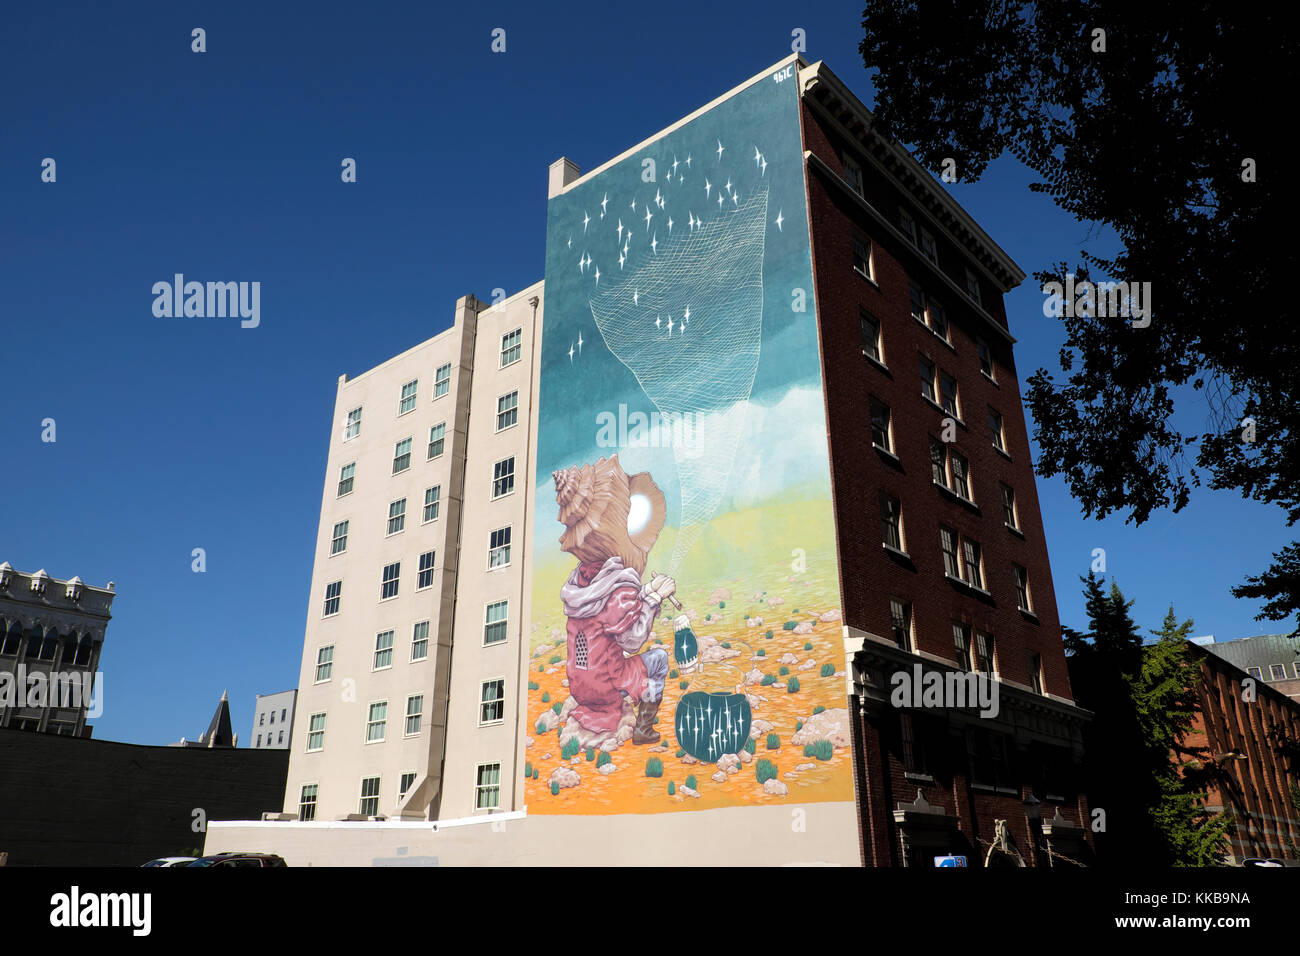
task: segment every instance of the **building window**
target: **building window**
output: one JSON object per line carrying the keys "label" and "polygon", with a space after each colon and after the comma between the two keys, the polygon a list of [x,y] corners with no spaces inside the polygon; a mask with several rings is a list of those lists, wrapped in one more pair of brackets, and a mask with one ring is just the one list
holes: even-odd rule
{"label": "building window", "polygon": [[407,438],[396,443],[395,448],[392,470],[392,474],[396,474],[410,468],[411,452],[413,443],[413,439]]}
{"label": "building window", "polygon": [[504,368],[518,361],[521,357],[522,327],[502,336],[500,367]]}
{"label": "building window", "polygon": [[337,497],[342,497],[352,492],[355,472],[355,462],[342,466],[338,486]]}
{"label": "building window", "polygon": [[874,281],[873,272],[871,242],[864,237],[856,234],[852,237],[853,268],[862,275]]}
{"label": "building window", "polygon": [[400,532],[404,530],[404,524],[406,504],[406,498],[390,502],[387,525],[387,535],[392,535]]}
{"label": "building window", "polygon": [[932,477],[932,481],[940,486],[947,487],[947,453],[946,444],[931,436],[929,440],[930,444],[930,454]]}
{"label": "building window", "polygon": [[274,711],[270,712],[270,721],[271,725],[274,725],[275,720],[275,716]]}
{"label": "building window", "polygon": [[957,382],[951,375],[941,372],[939,376],[941,397],[940,402],[943,409],[955,418],[961,418]]}
{"label": "building window", "polygon": [[863,180],[861,166],[845,151],[843,158],[843,178],[858,195],[863,195]]}
{"label": "building window", "polygon": [[966,671],[971,671],[970,629],[968,625],[953,623],[953,630],[956,665]]}
{"label": "building window", "polygon": [[440,498],[440,486],[434,486],[426,490],[424,500],[424,505],[422,521],[426,523],[436,520],[439,516]]}
{"label": "building window", "polygon": [[1272,664],[1270,667],[1270,680],[1282,680],[1286,679],[1285,666],[1280,664]]}
{"label": "building window", "polygon": [[307,784],[302,786],[300,798],[299,815],[300,821],[311,821],[315,819],[318,794],[318,784]]}
{"label": "building window", "polygon": [[408,698],[406,712],[405,736],[414,736],[419,734],[421,729],[423,695],[413,695]]}
{"label": "building window", "polygon": [[1300,663],[1293,664],[1293,670],[1295,678],[1300,679]]}
{"label": "building window", "polygon": [[344,440],[347,441],[355,438],[359,436],[361,428],[361,421],[362,409],[359,407],[348,412]]}
{"label": "building window", "polygon": [[927,315],[930,328],[944,341],[949,342],[950,338],[949,326],[945,311],[940,303],[931,298],[927,306]]}
{"label": "building window", "polygon": [[18,654],[19,649],[21,642],[21,631],[17,630],[12,630],[5,634],[0,642],[0,654],[14,656]]}
{"label": "building window", "polygon": [[324,606],[324,616],[327,617],[339,613],[341,602],[341,594],[342,580],[327,584],[326,588]]}
{"label": "building window", "polygon": [[376,776],[361,779],[361,797],[359,807],[360,814],[367,817],[378,815],[379,806],[380,778]]}
{"label": "building window", "polygon": [[925,294],[920,288],[913,284],[909,284],[910,311],[913,318],[922,325],[926,325],[926,307]]}
{"label": "building window", "polygon": [[404,800],[414,783],[417,776],[417,772],[403,772],[400,778],[399,791],[399,801]]}
{"label": "building window", "polygon": [[973,497],[968,462],[966,458],[943,442],[930,436],[930,453],[932,481],[973,504]]}
{"label": "building window", "polygon": [[914,219],[908,211],[904,209],[900,209],[900,228],[906,238],[915,246],[917,242],[916,227]]}
{"label": "building window", "polygon": [[922,355],[919,359],[919,368],[921,383],[921,390],[923,397],[937,404],[935,383],[936,375],[936,366]]}
{"label": "building window", "polygon": [[480,726],[504,720],[504,679],[483,681],[481,688]]}
{"label": "building window", "polygon": [[1005,446],[1002,416],[996,411],[990,407],[988,415],[988,420],[992,444],[998,451],[1006,452]]}
{"label": "building window", "polygon": [[428,551],[420,555],[417,579],[417,591],[432,586],[433,580],[436,551]]}
{"label": "building window", "polygon": [[386,669],[392,666],[394,637],[394,632],[390,630],[378,634],[376,638],[373,667],[374,670]]}
{"label": "building window", "polygon": [[447,395],[449,391],[451,372],[451,365],[448,363],[442,366],[437,370],[435,378],[434,397],[436,399]]}
{"label": "building window", "polygon": [[429,621],[415,623],[413,630],[411,657],[411,662],[426,660],[428,652]]}
{"label": "building window", "polygon": [[889,453],[893,454],[892,436],[890,416],[890,408],[872,396],[869,401],[873,445]]}
{"label": "building window", "polygon": [[282,708],[281,714],[281,718],[282,724],[286,720],[287,708]]}
{"label": "building window", "polygon": [[966,267],[965,274],[965,286],[968,296],[977,304],[982,305],[979,282],[975,273],[970,269]]}
{"label": "building window", "polygon": [[990,348],[986,341],[981,338],[976,340],[977,351],[981,372],[991,380],[995,380]]}
{"label": "building window", "polygon": [[258,734],[256,738],[255,748],[261,748],[261,743],[262,735]]}
{"label": "building window", "polygon": [[971,539],[962,537],[964,559],[963,564],[963,580],[973,588],[983,589],[982,565],[982,558],[980,545]]}
{"label": "building window", "polygon": [[493,499],[502,497],[512,492],[514,487],[515,471],[515,460],[513,456],[496,463],[494,467],[494,475],[492,493]]}
{"label": "building window", "polygon": [[445,422],[431,427],[427,452],[427,460],[432,460],[442,455],[444,449],[445,427]]}
{"label": "building window", "polygon": [[1004,484],[1002,486],[1002,493],[1005,523],[1010,528],[1019,530],[1018,513],[1016,506],[1014,490],[1010,487]]}
{"label": "building window", "polygon": [[418,380],[414,380],[403,385],[401,391],[401,396],[399,404],[399,416],[413,411],[416,405],[418,390]]}
{"label": "building window", "polygon": [[[93,641],[90,635],[83,635],[78,642],[74,661],[73,662],[74,666],[89,666],[93,651]],[[17,645],[17,638],[15,634],[14,639],[15,654]]]}
{"label": "building window", "polygon": [[899,500],[884,493],[880,494],[880,503],[882,527],[882,544],[901,552],[905,551],[901,517],[901,510]]}
{"label": "building window", "polygon": [[476,793],[475,805],[476,809],[495,809],[499,807],[499,795],[500,763],[478,765],[477,770]]}
{"label": "building window", "polygon": [[330,680],[332,671],[332,663],[334,648],[333,644],[328,646],[319,648],[315,673],[315,683],[320,683]]}
{"label": "building window", "polygon": [[511,526],[491,532],[490,537],[489,558],[488,567],[492,568],[505,566],[510,563]]}
{"label": "building window", "polygon": [[499,397],[497,417],[496,430],[500,431],[517,424],[518,408],[518,390]]}
{"label": "building window", "polygon": [[921,229],[919,247],[924,256],[937,266],[938,262],[937,245],[933,235],[924,229]]}
{"label": "building window", "polygon": [[326,724],[326,714],[322,713],[312,714],[309,719],[309,728],[307,738],[307,752],[322,751]]}
{"label": "building window", "polygon": [[890,598],[891,627],[894,640],[899,648],[908,651],[912,650],[913,625],[912,620],[912,606],[910,602],[895,598]]}
{"label": "building window", "polygon": [[986,675],[992,675],[995,669],[994,660],[994,643],[992,635],[978,630],[975,633],[976,647],[975,663],[978,670]]}
{"label": "building window", "polygon": [[382,572],[381,589],[381,600],[394,597],[399,593],[400,561],[384,567]]}
{"label": "building window", "polygon": [[1042,670],[1041,656],[1037,654],[1030,654],[1028,661],[1029,667],[1030,685],[1034,693],[1040,694],[1044,694],[1044,688]]}
{"label": "building window", "polygon": [[1031,595],[1028,582],[1027,569],[1018,565],[1013,565],[1013,572],[1017,596],[1018,609],[1032,613]]}
{"label": "building window", "polygon": [[1247,670],[1250,675],[1257,680],[1263,680],[1262,669],[1259,667],[1248,667]]}
{"label": "building window", "polygon": [[349,522],[345,520],[334,525],[331,540],[331,556],[341,553],[346,551]]}
{"label": "building window", "polygon": [[882,354],[880,321],[873,315],[862,309],[860,317],[863,353],[883,365],[884,361]]}
{"label": "building window", "polygon": [[42,661],[54,661],[58,650],[58,640],[57,636],[46,636],[41,643],[38,655],[38,659]]}
{"label": "building window", "polygon": [[386,701],[369,704],[369,709],[366,738],[367,742],[380,742],[384,740],[386,735]]}
{"label": "building window", "polygon": [[940,532],[945,574],[954,578],[960,578],[958,543],[958,537],[956,531],[946,527],[941,527]]}
{"label": "building window", "polygon": [[484,644],[488,645],[502,642],[507,639],[508,618],[508,599],[498,602],[488,604],[485,611]]}
{"label": "building window", "polygon": [[952,480],[952,490],[959,496],[968,501],[973,501],[973,495],[971,491],[969,477],[969,468],[967,460],[954,449],[949,452],[949,464]]}
{"label": "building window", "polygon": [[912,715],[902,711],[899,715],[900,723],[900,738],[902,746],[902,762],[906,773],[922,775],[928,775],[929,771],[925,748],[922,742],[918,737],[916,722]]}

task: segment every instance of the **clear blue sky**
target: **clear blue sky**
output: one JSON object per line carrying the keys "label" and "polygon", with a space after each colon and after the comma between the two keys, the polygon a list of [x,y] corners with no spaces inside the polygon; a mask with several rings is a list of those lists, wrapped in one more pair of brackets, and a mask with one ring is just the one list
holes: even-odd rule
{"label": "clear blue sky", "polygon": [[[547,165],[563,154],[589,170],[788,54],[792,28],[807,30],[809,59],[823,59],[870,104],[870,77],[857,54],[861,4],[666,4],[588,9],[530,4],[307,4],[152,2],[116,3],[7,4],[0,21],[0,89],[4,90],[0,179],[0,445],[4,460],[0,560],[101,586],[114,579],[118,594],[103,660],[107,693],[97,737],[162,744],[202,732],[222,691],[228,689],[240,738],[248,735],[255,695],[296,686],[336,378],[370,367],[447,327],[458,296],[517,290],[542,277]],[[1289,539],[1279,512],[1226,493],[1199,492],[1182,515],[1161,514],[1142,528],[1083,520],[1061,482],[1039,481],[1062,620],[1082,626],[1078,576],[1101,546],[1144,627],[1156,627],[1169,603],[1221,638],[1288,629],[1254,622],[1255,605],[1232,599],[1227,589]],[[1089,232],[1025,189],[1029,176],[1008,160],[954,194],[1027,272],[1074,254]],[[242,330],[235,319],[155,319],[151,286],[179,272],[193,279],[261,281],[261,326]],[[1007,298],[1022,376],[1055,360],[1061,331],[1041,314],[1041,294],[1028,283]],[[358,183],[340,183],[342,157],[357,159]],[[190,52],[193,27],[207,29],[207,53]],[[191,573],[191,550],[206,548],[207,573]],[[39,181],[44,157],[57,160],[57,183]],[[506,53],[490,52],[491,30],[506,29]],[[57,443],[39,440],[45,417],[57,420]],[[547,10],[572,11],[557,23]]]}

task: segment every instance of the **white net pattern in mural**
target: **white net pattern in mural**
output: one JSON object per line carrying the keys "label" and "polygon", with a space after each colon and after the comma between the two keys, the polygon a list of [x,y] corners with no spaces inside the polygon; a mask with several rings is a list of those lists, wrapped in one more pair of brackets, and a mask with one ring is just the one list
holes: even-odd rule
{"label": "white net pattern in mural", "polygon": [[687,233],[658,245],[658,251],[618,283],[591,295],[591,314],[611,352],[632,372],[660,413],[659,438],[671,432],[681,496],[679,531],[668,572],[673,575],[717,510],[729,480],[745,421],[761,347],[763,302],[762,271],[765,243],[767,192],[764,188],[733,208],[721,209],[707,221],[690,219]]}

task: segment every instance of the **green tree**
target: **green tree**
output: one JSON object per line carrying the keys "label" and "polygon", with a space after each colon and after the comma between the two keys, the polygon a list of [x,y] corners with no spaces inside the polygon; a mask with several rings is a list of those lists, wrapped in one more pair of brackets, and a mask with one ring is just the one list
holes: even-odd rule
{"label": "green tree", "polygon": [[[1298,47],[1292,5],[1265,5],[1247,12],[1227,0],[1135,4],[1125,0],[868,0],[860,52],[874,75],[876,127],[907,144],[932,171],[953,160],[957,182],[978,179],[991,161],[1008,154],[1039,177],[1030,187],[1087,226],[1092,248],[1081,248],[1078,264],[1040,262],[1035,279],[1063,282],[1065,277],[1151,283],[1151,324],[1140,329],[1118,316],[1061,316],[1067,339],[1060,353],[1060,381],[1041,368],[1027,380],[1026,401],[1036,424],[1039,475],[1063,477],[1087,516],[1121,513],[1140,525],[1158,508],[1182,509],[1201,480],[1283,508],[1290,524],[1300,519],[1300,341],[1289,285],[1297,270],[1297,244],[1272,238],[1290,233],[1290,166],[1278,103],[1265,91],[1289,89]],[[1232,593],[1265,601],[1259,619],[1300,614],[1300,543],[1290,543]],[[1171,421],[1176,401],[1198,425],[1187,435]]]}

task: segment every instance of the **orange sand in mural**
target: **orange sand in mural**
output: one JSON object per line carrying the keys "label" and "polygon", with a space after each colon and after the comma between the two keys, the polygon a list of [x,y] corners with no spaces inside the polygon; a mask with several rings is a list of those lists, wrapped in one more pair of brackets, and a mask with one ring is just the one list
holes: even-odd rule
{"label": "orange sand in mural", "polygon": [[[694,674],[671,670],[655,727],[662,737],[658,744],[637,746],[627,739],[605,756],[598,750],[566,755],[561,740],[572,703],[567,688],[564,633],[557,621],[538,622],[530,655],[525,758],[528,808],[531,813],[642,813],[754,805],[853,800],[841,619],[834,582],[817,580],[806,572],[770,583],[770,592],[743,588],[739,581],[722,588],[683,588],[678,592],[699,642],[701,666]],[[674,714],[681,696],[694,691],[733,692],[739,688],[750,697],[754,753],[745,750],[716,764],[696,761],[679,747],[674,735]],[[655,640],[673,654],[673,616],[663,614],[655,624]],[[757,771],[761,760],[775,766],[775,776],[761,783]],[[662,776],[646,774],[651,759],[662,764]]]}

